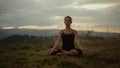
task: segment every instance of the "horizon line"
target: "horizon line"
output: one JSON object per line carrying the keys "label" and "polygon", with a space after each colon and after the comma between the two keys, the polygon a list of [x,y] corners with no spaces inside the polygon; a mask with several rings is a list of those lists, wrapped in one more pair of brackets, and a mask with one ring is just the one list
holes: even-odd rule
{"label": "horizon line", "polygon": [[[15,29],[20,30],[63,30],[61,29],[20,29],[16,28],[10,29],[1,29],[0,27],[0,30],[17,30]],[[78,31],[89,31],[94,32],[98,32],[111,33],[120,33],[120,32],[116,32],[108,31],[109,30],[104,31],[92,30],[82,30],[78,29],[80,30],[76,29]]]}

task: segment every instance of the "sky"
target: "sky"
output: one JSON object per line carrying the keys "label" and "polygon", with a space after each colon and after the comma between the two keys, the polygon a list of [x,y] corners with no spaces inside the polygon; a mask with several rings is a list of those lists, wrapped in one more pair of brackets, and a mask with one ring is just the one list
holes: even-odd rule
{"label": "sky", "polygon": [[90,30],[104,32],[115,32],[120,33],[120,0],[0,0],[0,29],[37,29],[41,30],[46,29],[63,29],[65,28],[64,21],[64,17],[67,16],[71,16],[73,20],[71,21],[73,21],[72,25],[71,25],[73,29],[80,30]]}

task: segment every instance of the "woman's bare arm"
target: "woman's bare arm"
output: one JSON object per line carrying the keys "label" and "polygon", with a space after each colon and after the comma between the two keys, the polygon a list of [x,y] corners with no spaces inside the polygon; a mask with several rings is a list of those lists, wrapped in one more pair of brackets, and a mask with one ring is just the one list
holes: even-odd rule
{"label": "woman's bare arm", "polygon": [[58,37],[53,47],[53,49],[56,49],[60,43],[61,41],[61,36],[63,31],[62,29],[59,33]]}
{"label": "woman's bare arm", "polygon": [[50,54],[57,48],[60,43],[61,40],[62,30],[61,30],[58,35],[57,41],[56,39],[54,46],[53,45],[53,49],[52,47],[49,51],[48,49],[48,54]]}
{"label": "woman's bare arm", "polygon": [[79,40],[78,33],[75,29],[74,31],[75,39],[75,41],[77,45],[80,49],[83,49],[81,44]]}
{"label": "woman's bare arm", "polygon": [[87,49],[83,48],[79,40],[78,33],[76,30],[74,30],[75,40],[76,43],[83,53],[85,55],[87,55],[86,50]]}

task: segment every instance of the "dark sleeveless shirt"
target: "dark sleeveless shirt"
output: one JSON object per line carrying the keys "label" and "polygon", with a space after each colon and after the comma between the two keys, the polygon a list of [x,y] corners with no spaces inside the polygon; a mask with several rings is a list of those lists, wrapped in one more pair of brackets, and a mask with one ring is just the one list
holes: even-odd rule
{"label": "dark sleeveless shirt", "polygon": [[69,34],[65,34],[63,31],[62,36],[62,49],[65,50],[69,51],[70,50],[74,48],[75,48],[74,43],[74,34],[73,33]]}

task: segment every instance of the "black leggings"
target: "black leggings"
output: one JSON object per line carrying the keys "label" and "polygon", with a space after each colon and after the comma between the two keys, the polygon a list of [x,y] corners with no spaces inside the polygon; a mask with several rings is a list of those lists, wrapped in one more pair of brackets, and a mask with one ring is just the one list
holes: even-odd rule
{"label": "black leggings", "polygon": [[[59,49],[57,50],[52,52],[51,55],[56,55],[58,53],[62,52],[61,49]],[[75,50],[76,50],[80,53],[77,55],[82,55],[83,51],[82,53],[81,49],[75,48]],[[71,50],[66,50],[69,51]]]}

